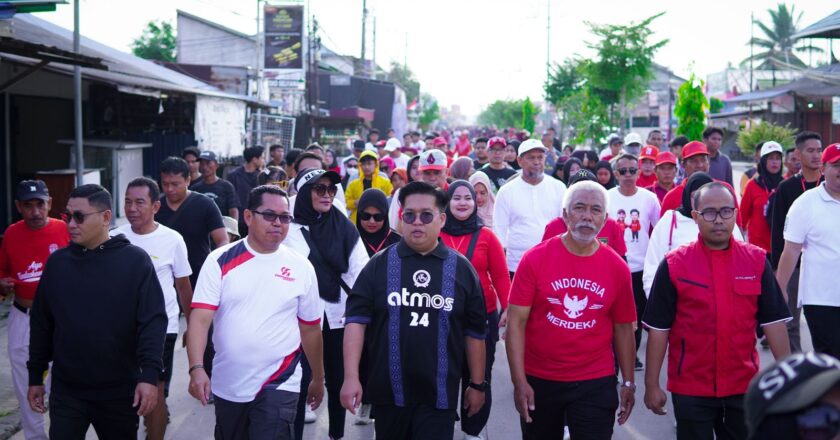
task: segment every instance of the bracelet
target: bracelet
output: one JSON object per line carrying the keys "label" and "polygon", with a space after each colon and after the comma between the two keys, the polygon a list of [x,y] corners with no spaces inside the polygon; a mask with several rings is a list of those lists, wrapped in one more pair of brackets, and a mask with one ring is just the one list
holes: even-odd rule
{"label": "bracelet", "polygon": [[195,370],[199,369],[203,369],[205,368],[204,365],[200,364],[196,364],[196,365],[191,366],[188,371],[188,374],[190,374]]}

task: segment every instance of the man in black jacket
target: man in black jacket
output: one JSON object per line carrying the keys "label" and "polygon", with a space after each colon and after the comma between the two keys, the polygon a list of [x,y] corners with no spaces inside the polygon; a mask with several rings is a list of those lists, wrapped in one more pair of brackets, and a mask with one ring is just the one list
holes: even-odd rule
{"label": "man in black jacket", "polygon": [[109,239],[108,231],[112,216],[110,194],[102,186],[91,184],[75,188],[70,194],[66,212],[62,215],[67,222],[72,243],[66,248],[58,250],[47,260],[32,309],[31,320],[28,401],[34,411],[46,413],[44,378],[49,362],[53,362],[50,407],[51,420],[50,439],[83,439],[91,423],[101,439],[136,439],[139,417],[151,413],[157,401],[157,382],[161,373],[163,345],[167,324],[162,291],[149,256],[121,235]]}

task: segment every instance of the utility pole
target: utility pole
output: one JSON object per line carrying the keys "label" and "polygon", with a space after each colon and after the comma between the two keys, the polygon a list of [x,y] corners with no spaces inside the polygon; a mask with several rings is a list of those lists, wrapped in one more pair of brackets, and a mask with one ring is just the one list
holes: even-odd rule
{"label": "utility pole", "polygon": [[546,80],[548,81],[550,74],[550,43],[551,15],[550,0],[547,0],[547,16],[546,39],[547,37],[546,46]]}
{"label": "utility pole", "polygon": [[[264,53],[265,36],[261,32],[261,17],[264,13],[261,4],[261,0],[257,0],[256,23],[257,50],[256,51],[256,83],[255,97],[260,101],[263,79]],[[256,113],[251,129],[253,130],[252,142],[251,146],[255,146],[261,144],[262,130],[261,109],[258,105]]]}
{"label": "utility pole", "polygon": [[406,31],[405,35],[404,52],[404,64],[403,62],[404,67],[407,67],[407,61],[408,41],[408,35]]}
{"label": "utility pole", "polygon": [[366,58],[366,27],[367,15],[368,11],[366,7],[366,0],[363,0],[362,28],[361,52],[360,59],[361,60],[362,76],[364,76],[366,71],[365,56]]}
{"label": "utility pole", "polygon": [[373,26],[372,39],[373,37],[372,46],[372,64],[371,77],[376,80],[376,73],[377,75],[376,66],[376,52],[377,36],[376,15],[373,18]]}
{"label": "utility pole", "polygon": [[[80,67],[77,63],[74,67],[73,83],[74,85],[74,120],[75,142],[76,174],[76,185],[79,186],[83,185],[84,172],[83,139],[82,108],[82,84]],[[80,0],[74,0],[74,34],[73,45],[74,53],[80,54]],[[114,174],[119,170],[113,170]]]}
{"label": "utility pole", "polygon": [[[754,37],[754,12],[751,11],[751,21],[750,56],[749,86],[750,93],[752,92],[754,87],[753,69],[754,61],[754,47],[753,43]],[[752,103],[750,100],[748,107],[748,127],[751,128],[752,126]]]}

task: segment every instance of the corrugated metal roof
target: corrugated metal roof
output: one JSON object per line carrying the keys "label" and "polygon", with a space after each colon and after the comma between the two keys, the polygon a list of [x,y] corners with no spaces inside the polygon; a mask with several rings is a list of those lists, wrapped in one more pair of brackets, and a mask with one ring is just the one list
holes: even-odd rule
{"label": "corrugated metal roof", "polygon": [[820,20],[797,33],[792,36],[793,39],[806,38],[840,38],[840,9],[832,14]]}
{"label": "corrugated metal roof", "polygon": [[840,83],[822,81],[818,79],[803,77],[787,84],[770,89],[767,89],[744,94],[725,100],[728,103],[737,103],[768,100],[789,93],[795,93],[796,95],[808,97],[828,97],[840,95]]}

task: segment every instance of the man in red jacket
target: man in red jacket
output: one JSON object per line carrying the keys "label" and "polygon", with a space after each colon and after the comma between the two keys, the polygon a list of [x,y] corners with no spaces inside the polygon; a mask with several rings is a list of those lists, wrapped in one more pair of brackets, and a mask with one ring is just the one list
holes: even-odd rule
{"label": "man in red jacket", "polygon": [[744,395],[752,378],[759,370],[755,328],[761,325],[776,360],[788,355],[790,350],[785,323],[792,318],[763,249],[732,239],[737,211],[734,193],[721,182],[711,182],[694,193],[692,215],[700,230],[699,240],[669,252],[657,270],[643,320],[649,330],[645,379],[645,405],[656,414],[663,415],[667,398],[659,383],[660,372],[667,346],[669,350],[667,387],[673,399],[678,439],[733,439],[746,438],[747,432],[744,417]]}

